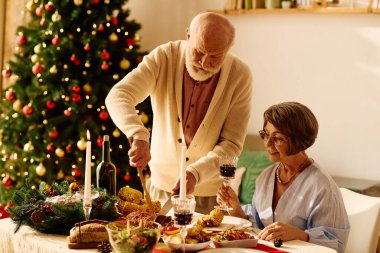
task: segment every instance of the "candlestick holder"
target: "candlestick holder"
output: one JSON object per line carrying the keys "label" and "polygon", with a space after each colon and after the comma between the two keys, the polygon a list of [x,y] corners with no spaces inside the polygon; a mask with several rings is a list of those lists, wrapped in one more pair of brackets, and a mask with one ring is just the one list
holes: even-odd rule
{"label": "candlestick holder", "polygon": [[92,206],[92,200],[90,199],[84,199],[83,202],[83,209],[85,220],[86,221],[88,221],[90,217]]}

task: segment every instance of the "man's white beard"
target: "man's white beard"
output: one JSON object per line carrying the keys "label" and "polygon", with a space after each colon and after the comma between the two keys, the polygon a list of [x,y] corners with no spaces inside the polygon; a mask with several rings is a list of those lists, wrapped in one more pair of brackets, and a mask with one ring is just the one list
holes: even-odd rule
{"label": "man's white beard", "polygon": [[185,64],[186,62],[186,67],[189,74],[194,80],[199,81],[203,81],[207,80],[214,75],[220,71],[221,66],[218,67],[214,69],[204,69],[200,64],[189,59],[191,57],[186,57]]}

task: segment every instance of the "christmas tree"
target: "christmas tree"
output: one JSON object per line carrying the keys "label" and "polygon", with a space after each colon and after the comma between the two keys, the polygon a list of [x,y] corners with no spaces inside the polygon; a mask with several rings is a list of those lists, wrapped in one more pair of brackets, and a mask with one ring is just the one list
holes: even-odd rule
{"label": "christmas tree", "polygon": [[[12,85],[6,89],[1,104],[0,124],[1,128],[0,195],[0,204],[5,204],[10,200],[14,191],[24,185],[26,178],[32,187],[37,187],[42,180],[49,184],[65,180],[71,182],[75,180],[83,183],[85,162],[86,133],[89,129],[92,145],[92,183],[95,184],[95,168],[101,160],[102,137],[109,134],[111,145],[111,158],[118,170],[118,189],[127,184],[134,188],[141,189],[136,170],[130,168],[127,153],[129,146],[127,139],[115,126],[109,116],[104,104],[105,97],[112,86],[136,66],[141,60],[145,52],[139,51],[139,36],[137,32],[141,27],[133,20],[128,20],[129,12],[125,0],[29,0],[25,7],[30,18],[28,23],[17,28],[17,44],[14,57],[2,72],[3,78],[10,78]],[[147,100],[136,108],[141,116],[142,122],[149,128],[153,119],[149,101]]]}

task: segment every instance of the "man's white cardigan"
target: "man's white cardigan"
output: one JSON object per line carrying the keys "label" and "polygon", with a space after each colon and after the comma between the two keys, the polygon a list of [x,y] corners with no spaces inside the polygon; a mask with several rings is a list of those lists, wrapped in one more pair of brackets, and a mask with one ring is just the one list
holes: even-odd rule
{"label": "man's white cardigan", "polygon": [[[186,41],[175,41],[161,45],[144,57],[142,62],[112,88],[106,99],[106,105],[111,117],[117,126],[127,137],[131,137],[149,142],[149,131],[145,128],[136,112],[135,106],[150,96],[153,110],[153,121],[151,145],[151,152],[152,158],[149,164],[151,171],[151,183],[160,189],[170,192],[179,178],[181,159],[181,149],[179,139],[184,140],[182,126],[182,95],[185,60]],[[252,77],[248,66],[232,55],[228,53],[221,69],[220,78],[206,114],[186,152],[186,168],[193,173],[197,180],[197,184],[194,192],[194,196],[215,196],[220,182],[217,155],[232,155],[237,156],[241,153],[250,115],[252,87]]]}

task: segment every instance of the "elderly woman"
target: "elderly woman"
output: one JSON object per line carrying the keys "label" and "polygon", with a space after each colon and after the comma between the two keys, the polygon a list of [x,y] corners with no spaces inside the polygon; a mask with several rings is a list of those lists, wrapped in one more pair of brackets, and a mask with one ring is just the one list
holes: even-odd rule
{"label": "elderly woman", "polygon": [[263,129],[259,133],[264,142],[270,159],[274,164],[264,170],[256,180],[256,188],[251,205],[241,206],[238,197],[230,187],[221,186],[218,191],[218,202],[224,201],[233,209],[229,211],[230,215],[251,220],[255,227],[262,229],[258,238],[265,240],[281,239],[285,241],[297,239],[310,242],[332,248],[343,253],[350,229],[348,218],[340,191],[331,177],[320,169],[319,165],[306,154],[305,150],[314,144],[318,131],[318,121],[308,107],[296,102],[286,102],[271,106],[264,113],[264,120]]}

